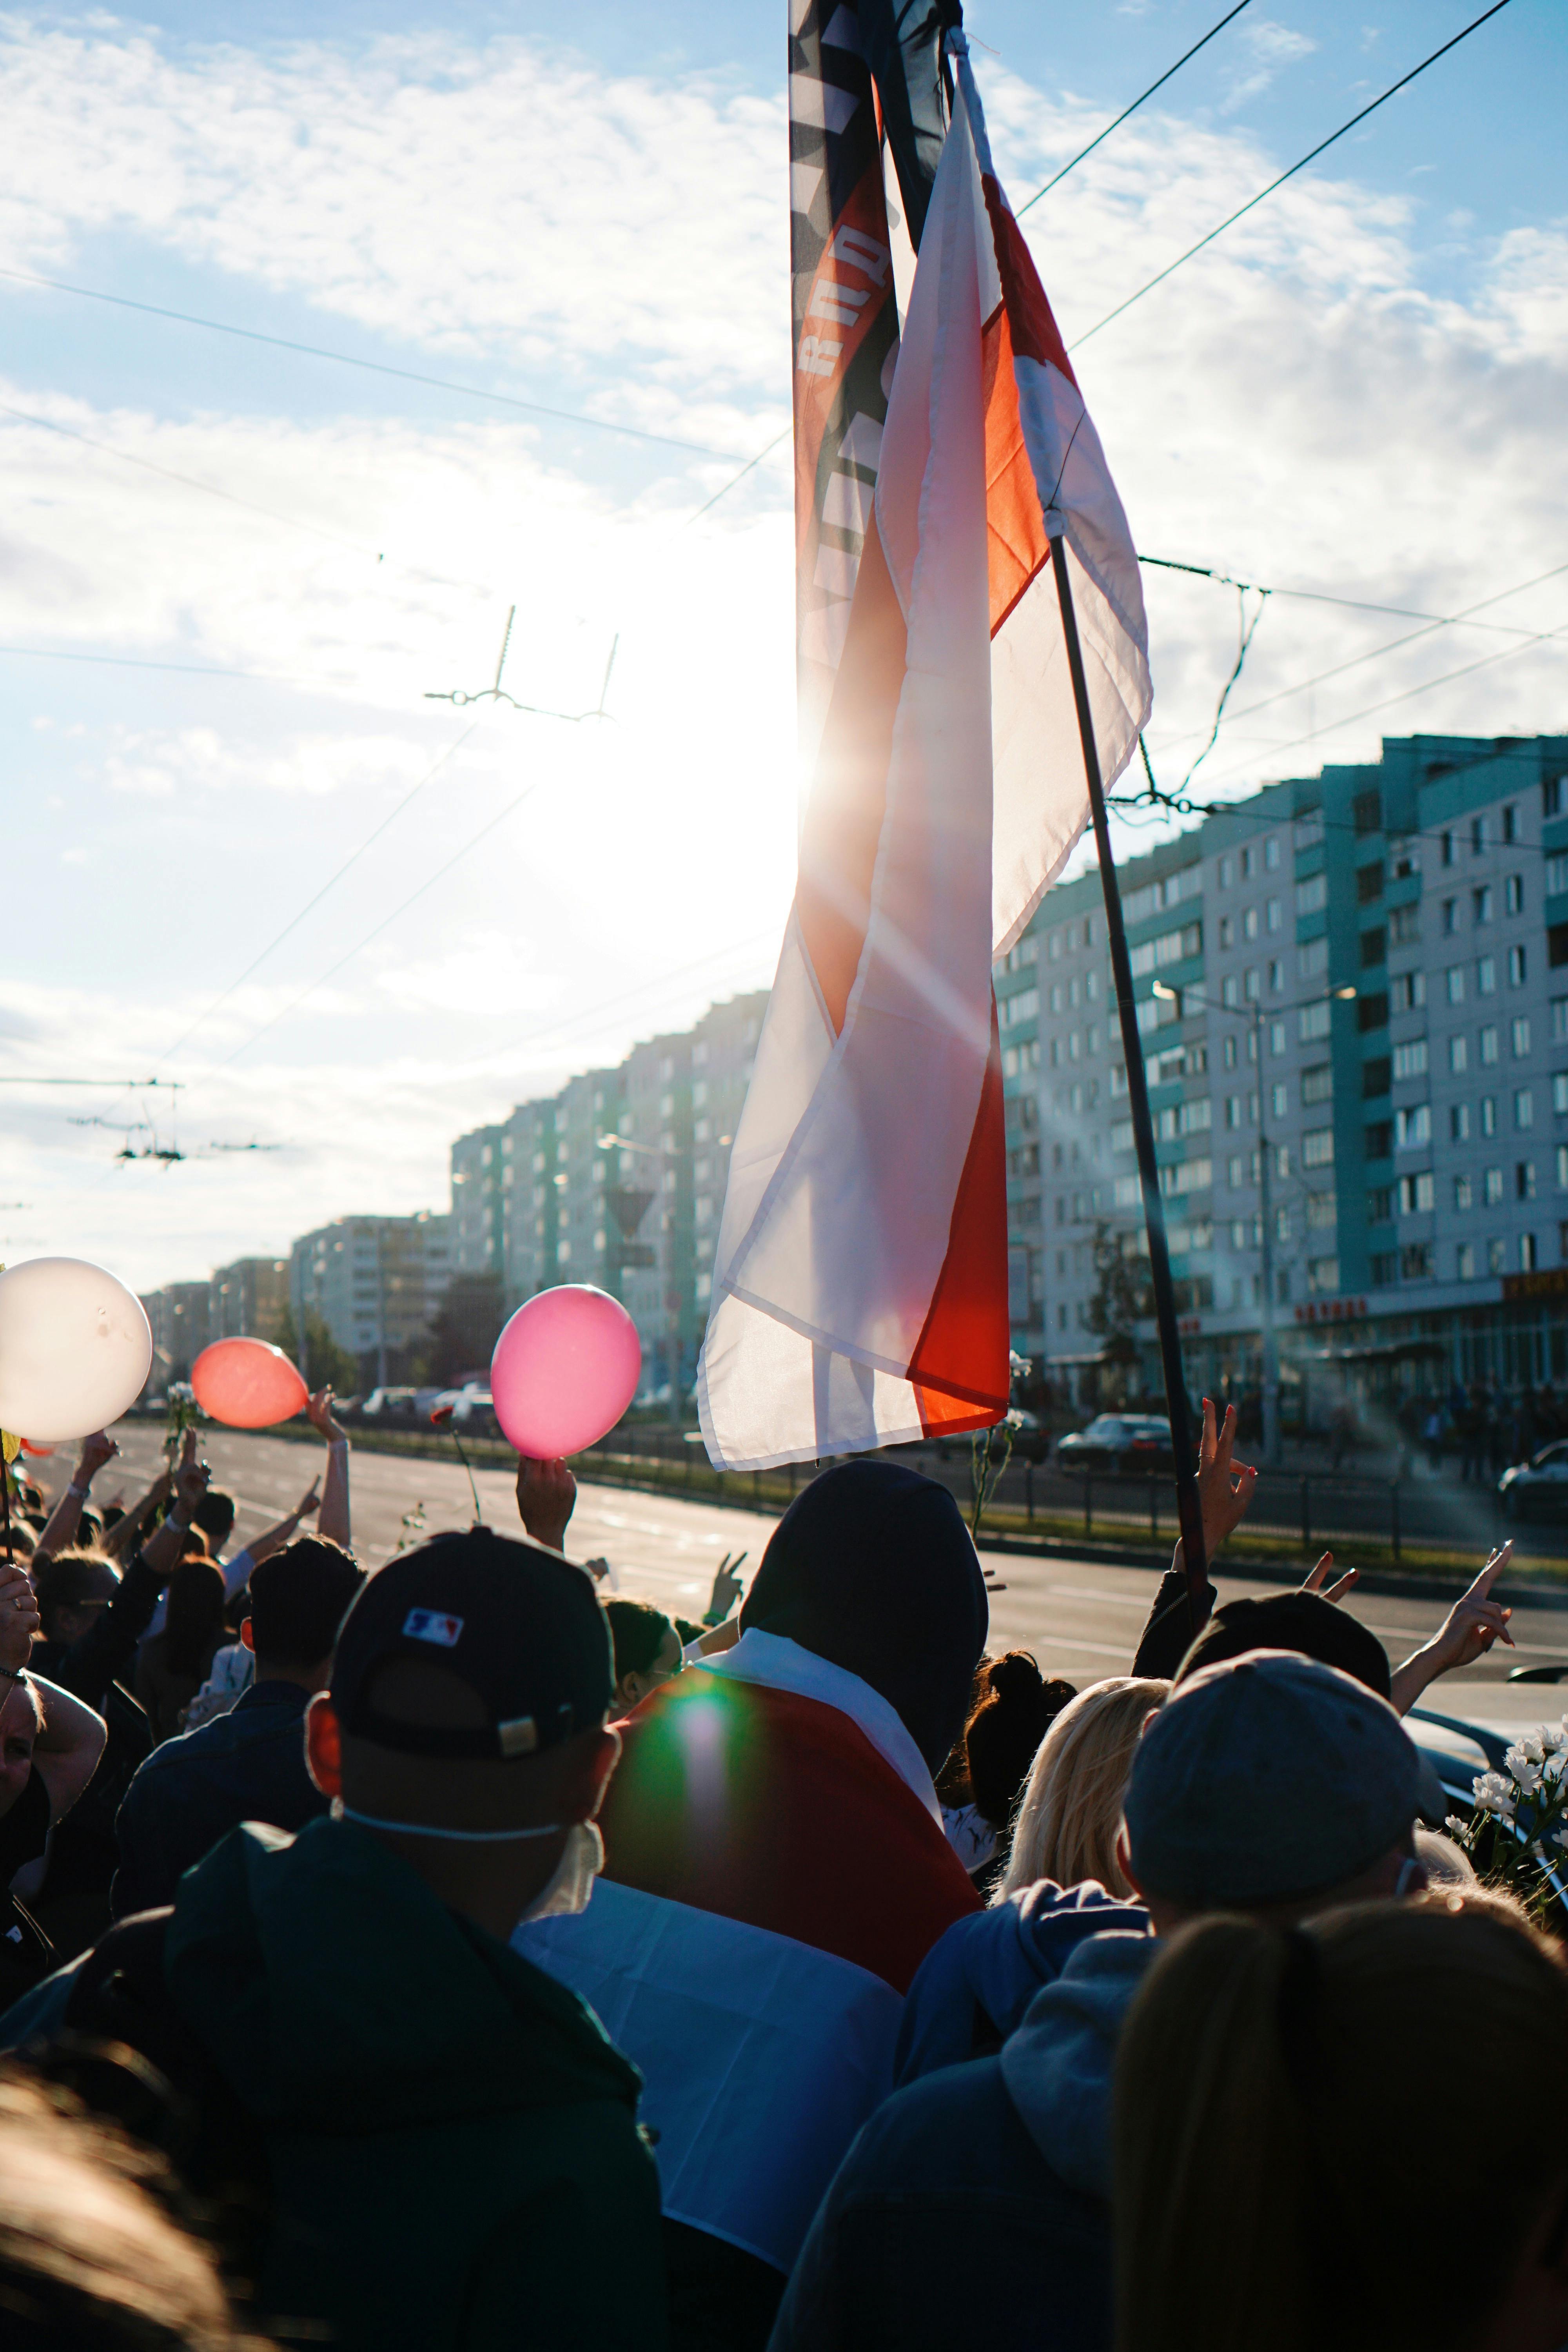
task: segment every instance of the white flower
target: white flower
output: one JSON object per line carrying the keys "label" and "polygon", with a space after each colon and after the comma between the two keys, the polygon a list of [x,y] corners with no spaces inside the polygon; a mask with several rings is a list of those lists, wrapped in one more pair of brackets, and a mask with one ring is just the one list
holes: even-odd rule
{"label": "white flower", "polygon": [[1469,1824],[1457,1815],[1448,1815],[1445,1822],[1445,1830],[1449,1836],[1462,1842],[1468,1834]]}
{"label": "white flower", "polygon": [[1532,1757],[1526,1743],[1521,1742],[1510,1747],[1503,1760],[1520,1792],[1529,1795],[1539,1786],[1542,1776],[1540,1754]]}
{"label": "white flower", "polygon": [[1560,1780],[1568,1769],[1568,1749],[1555,1747],[1546,1757],[1543,1766],[1543,1774],[1546,1779],[1554,1781]]}
{"label": "white flower", "polygon": [[1501,1774],[1489,1770],[1474,1779],[1473,1790],[1476,1802],[1482,1810],[1511,1820],[1515,1811],[1515,1792],[1509,1780]]}
{"label": "white flower", "polygon": [[1551,1842],[1562,1849],[1568,1850],[1568,1822],[1558,1826],[1552,1833]]}
{"label": "white flower", "polygon": [[1519,1745],[1531,1760],[1537,1763],[1542,1762],[1550,1744],[1551,1737],[1549,1727],[1542,1723],[1521,1736]]}

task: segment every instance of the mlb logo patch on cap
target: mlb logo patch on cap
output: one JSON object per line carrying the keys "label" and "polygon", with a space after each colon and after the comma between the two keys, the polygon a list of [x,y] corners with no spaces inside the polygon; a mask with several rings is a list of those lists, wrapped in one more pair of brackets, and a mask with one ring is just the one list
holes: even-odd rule
{"label": "mlb logo patch on cap", "polygon": [[465,1622],[462,1617],[416,1607],[409,1611],[403,1626],[403,1635],[446,1647],[456,1647],[462,1634]]}

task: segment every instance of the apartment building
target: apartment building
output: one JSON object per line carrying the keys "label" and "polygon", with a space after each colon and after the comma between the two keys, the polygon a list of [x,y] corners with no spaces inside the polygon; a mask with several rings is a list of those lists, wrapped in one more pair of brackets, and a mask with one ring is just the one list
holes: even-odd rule
{"label": "apartment building", "polygon": [[289,1259],[290,1303],[297,1330],[303,1334],[308,1316],[321,1316],[337,1345],[359,1358],[361,1384],[367,1388],[403,1379],[438,1308],[453,1270],[450,1219],[422,1211],[407,1217],[358,1216],[339,1219],[295,1241]]}
{"label": "apartment building", "polygon": [[[1289,1385],[1331,1357],[1363,1369],[1389,1393],[1484,1377],[1512,1387],[1568,1378],[1568,738],[1476,740],[1426,736],[1384,741],[1382,760],[1270,787],[1122,868],[1121,886],[1189,1377],[1194,1387],[1257,1382],[1265,1257]],[[1140,1248],[1141,1211],[1098,873],[1052,889],[997,976],[1007,1118],[1010,1284],[1015,1344],[1077,1393],[1100,1349],[1088,1325],[1097,1232]],[[1148,1384],[1158,1386],[1152,1324],[1141,1331]]]}
{"label": "apartment building", "polygon": [[509,1308],[542,1287],[566,1281],[590,1282],[621,1298],[639,1328],[649,1390],[673,1384],[681,1394],[693,1378],[708,1310],[713,1255],[733,1139],[767,1003],[764,991],[714,1004],[690,1030],[657,1035],[638,1045],[619,1066],[581,1074],[552,1097],[518,1106],[506,1122],[472,1130],[452,1145],[452,1214],[458,1271],[479,1272],[500,1266]]}
{"label": "apartment building", "polygon": [[289,1307],[289,1265],[287,1258],[246,1257],[214,1271],[209,1286],[209,1325],[211,1339],[247,1336],[259,1337],[276,1345],[284,1332]]}
{"label": "apartment building", "polygon": [[153,1340],[153,1361],[147,1383],[149,1390],[163,1390],[169,1382],[188,1381],[194,1361],[212,1339],[219,1335],[213,1326],[211,1283],[204,1280],[171,1284],[140,1300],[148,1317]]}

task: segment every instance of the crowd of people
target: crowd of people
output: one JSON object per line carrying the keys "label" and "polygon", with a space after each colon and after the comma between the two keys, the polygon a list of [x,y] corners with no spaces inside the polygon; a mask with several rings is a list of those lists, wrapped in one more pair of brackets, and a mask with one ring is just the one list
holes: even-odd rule
{"label": "crowd of people", "polygon": [[[6,2347],[339,2345],[345,2352],[640,2346],[686,2352],[1256,2352],[1320,2344],[1547,2352],[1568,2341],[1568,1984],[1561,1946],[1443,1832],[1449,1804],[1401,1720],[1434,1679],[1510,1641],[1498,1554],[1413,1655],[1393,1664],[1324,1556],[1300,1590],[1227,1601],[1192,1593],[1178,1547],[1123,1674],[1077,1689],[1021,1651],[989,1654],[986,1580],[952,1496],[895,1459],[847,1461],[816,1475],[780,1519],[747,1587],[726,1558],[702,1623],[673,1618],[567,1556],[574,1486],[565,1464],[521,1465],[516,1533],[473,1526],[361,1567],[352,1549],[349,1448],[325,1391],[310,1401],[325,1473],[284,1522],[237,1548],[235,1500],[213,1487],[194,1433],[139,1503],[93,1507],[113,1440],[92,1436],[55,1507],[18,1477],[0,1576],[0,2324]],[[1245,1514],[1256,1481],[1205,1405],[1199,1488],[1211,1557]]]}

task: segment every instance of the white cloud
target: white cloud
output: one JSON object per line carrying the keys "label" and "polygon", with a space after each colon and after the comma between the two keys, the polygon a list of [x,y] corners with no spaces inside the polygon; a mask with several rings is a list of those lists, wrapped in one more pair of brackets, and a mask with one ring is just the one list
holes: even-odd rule
{"label": "white cloud", "polygon": [[[792,525],[787,463],[687,529],[723,467],[671,468],[632,495],[547,454],[533,426],[189,412],[168,348],[170,399],[93,403],[0,383],[0,400],[142,461],[1,419],[0,640],[258,673],[267,684],[9,661],[12,776],[35,871],[69,869],[72,918],[20,891],[10,914],[12,970],[0,1031],[42,1073],[77,1063],[130,1074],[157,1064],[475,719],[479,730],[168,1067],[194,1082],[178,1112],[190,1144],[252,1134],[289,1147],[275,1155],[114,1171],[98,1131],[68,1129],[57,1101],[17,1113],[17,1173],[52,1245],[129,1260],[139,1281],[196,1270],[243,1247],[279,1248],[322,1216],[440,1203],[450,1138],[641,1035],[765,977],[793,883]],[[167,54],[153,37],[5,23],[0,102],[17,131],[0,162],[0,243],[26,266],[67,260],[104,230],[674,429],[756,446],[758,403],[781,415],[788,374],[782,116],[772,100],[591,70],[517,42]],[[1568,406],[1568,233],[1550,224],[1472,252],[1465,298],[1433,292],[1410,240],[1412,206],[1324,172],[1295,182],[1081,350],[1076,362],[1142,549],[1281,585],[1446,613],[1546,569],[1568,541],[1556,421]],[[1510,641],[1453,629],[1307,693],[1300,679],[1352,659],[1413,625],[1280,599],[1270,606],[1204,777],[1237,792],[1261,777],[1373,754],[1387,730],[1562,723],[1560,655],[1530,653],[1364,721],[1353,713]],[[1251,135],[1154,113],[1134,119],[1025,222],[1068,341],[1269,179],[1279,166]],[[1235,647],[1234,593],[1159,572],[1149,574],[1157,711],[1152,730],[1163,778],[1200,746]],[[1100,125],[980,58],[1003,174],[1026,194]],[[505,681],[521,699],[585,709],[618,632],[612,724],[576,727],[425,698],[492,676],[502,623],[519,606]],[[1560,583],[1483,616],[1495,625],[1568,625]],[[1301,37],[1264,26],[1251,55],[1274,70]],[[239,506],[170,482],[179,473],[252,503]]]}

